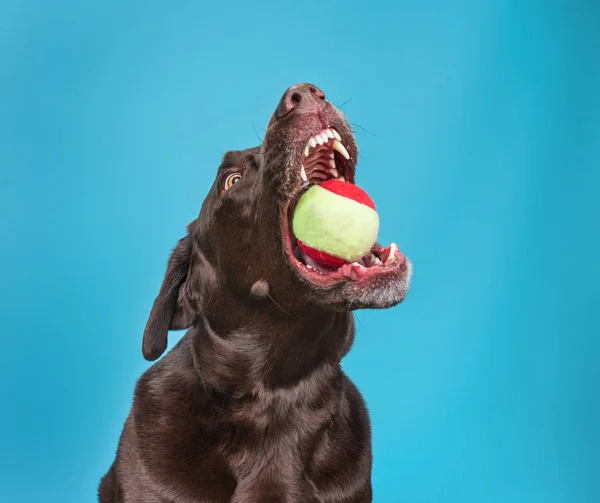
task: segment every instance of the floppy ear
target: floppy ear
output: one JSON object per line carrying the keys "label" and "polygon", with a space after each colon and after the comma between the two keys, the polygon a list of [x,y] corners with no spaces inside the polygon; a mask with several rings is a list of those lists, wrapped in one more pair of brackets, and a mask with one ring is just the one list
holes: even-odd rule
{"label": "floppy ear", "polygon": [[192,240],[190,235],[193,223],[188,228],[188,235],[178,242],[169,259],[165,276],[158,295],[155,300],[144,331],[142,349],[143,355],[146,360],[153,361],[160,357],[167,347],[168,330],[179,330],[187,328],[193,323],[193,316],[189,308],[189,304],[184,298],[186,289],[185,284],[191,268]]}

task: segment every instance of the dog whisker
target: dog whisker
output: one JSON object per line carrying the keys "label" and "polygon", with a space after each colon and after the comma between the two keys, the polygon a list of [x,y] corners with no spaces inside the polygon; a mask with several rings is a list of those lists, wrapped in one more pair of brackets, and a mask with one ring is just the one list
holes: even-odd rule
{"label": "dog whisker", "polygon": [[353,99],[351,98],[348,99],[340,105],[339,104],[338,109],[341,109],[348,103]]}
{"label": "dog whisker", "polygon": [[274,304],[278,307],[286,314],[291,317],[290,313],[285,310],[281,305],[276,302],[272,296],[268,293],[266,295],[272,300]]}
{"label": "dog whisker", "polygon": [[212,295],[210,295],[206,305],[207,309],[208,307],[209,306],[214,294],[214,293],[214,292],[210,294]]}
{"label": "dog whisker", "polygon": [[[370,132],[370,131],[363,127],[358,124],[354,123],[350,123],[352,127],[353,126],[356,127],[370,135],[375,137],[379,137],[379,135]],[[353,131],[354,133],[354,128]]]}
{"label": "dog whisker", "polygon": [[267,132],[263,130],[263,138],[261,138],[259,134],[258,134],[256,130],[256,127],[253,122],[253,130],[255,134],[255,135],[261,144],[262,144],[264,138],[264,134]]}

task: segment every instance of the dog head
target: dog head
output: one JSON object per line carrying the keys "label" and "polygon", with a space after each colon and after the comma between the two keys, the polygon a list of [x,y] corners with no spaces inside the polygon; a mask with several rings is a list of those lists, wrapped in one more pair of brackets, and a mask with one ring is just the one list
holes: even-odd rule
{"label": "dog head", "polygon": [[213,185],[204,201],[199,216],[188,226],[188,235],[179,242],[171,255],[160,291],[154,303],[144,334],[143,353],[149,361],[158,358],[167,347],[167,330],[188,328],[212,307],[232,312],[231,330],[237,328],[236,306],[264,301],[290,316],[308,309],[340,311],[361,308],[385,308],[400,303],[407,293],[411,266],[395,244],[385,248],[376,243],[369,254],[358,262],[335,269],[316,269],[309,267],[291,230],[291,221],[296,202],[309,186],[331,178],[342,178],[353,184],[358,152],[352,132],[343,114],[327,101],[322,91],[310,84],[299,84],[288,89],[281,99],[270,121],[261,147],[227,153],[224,157]]}

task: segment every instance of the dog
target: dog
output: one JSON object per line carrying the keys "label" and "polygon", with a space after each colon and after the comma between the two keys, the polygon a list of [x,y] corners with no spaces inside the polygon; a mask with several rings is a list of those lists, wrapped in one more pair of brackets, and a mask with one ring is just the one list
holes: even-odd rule
{"label": "dog", "polygon": [[180,342],[138,380],[131,409],[123,428],[114,462],[99,484],[98,495],[100,503],[364,503],[372,501],[372,464],[371,429],[367,408],[358,390],[342,370],[339,363],[352,346],[355,332],[352,311],[361,308],[386,308],[399,304],[407,294],[412,266],[395,244],[384,248],[377,243],[363,260],[337,268],[311,266],[292,233],[291,220],[296,202],[307,186],[335,177],[353,184],[358,150],[348,122],[315,85],[305,83],[290,87],[283,95],[268,125],[261,147],[225,153],[214,182],[197,217],[172,252],[143,335],[142,351],[146,360],[155,361],[166,351],[168,330],[188,329]]}

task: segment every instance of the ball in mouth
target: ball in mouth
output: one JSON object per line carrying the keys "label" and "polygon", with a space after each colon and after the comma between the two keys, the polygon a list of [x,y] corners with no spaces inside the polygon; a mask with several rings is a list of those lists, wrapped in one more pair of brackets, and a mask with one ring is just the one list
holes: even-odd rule
{"label": "ball in mouth", "polygon": [[379,218],[373,201],[363,190],[351,183],[334,179],[330,179],[318,184],[311,185],[298,200],[292,219],[292,232],[296,236],[298,244],[305,256],[312,259],[318,263],[332,267],[338,267],[359,260],[368,253],[376,241],[379,227]]}
{"label": "ball in mouth", "polygon": [[364,256],[352,262],[341,261],[337,263],[329,261],[316,260],[307,254],[293,232],[293,218],[296,207],[300,198],[309,187],[322,184],[332,179],[354,184],[353,161],[350,157],[339,133],[333,127],[327,127],[310,136],[302,153],[302,160],[297,173],[298,184],[290,201],[285,209],[282,222],[284,246],[288,259],[292,266],[306,281],[321,286],[333,286],[342,282],[358,282],[367,286],[372,281],[380,281],[387,278],[391,280],[401,272],[406,272],[406,259],[394,242],[385,248],[376,242]]}

